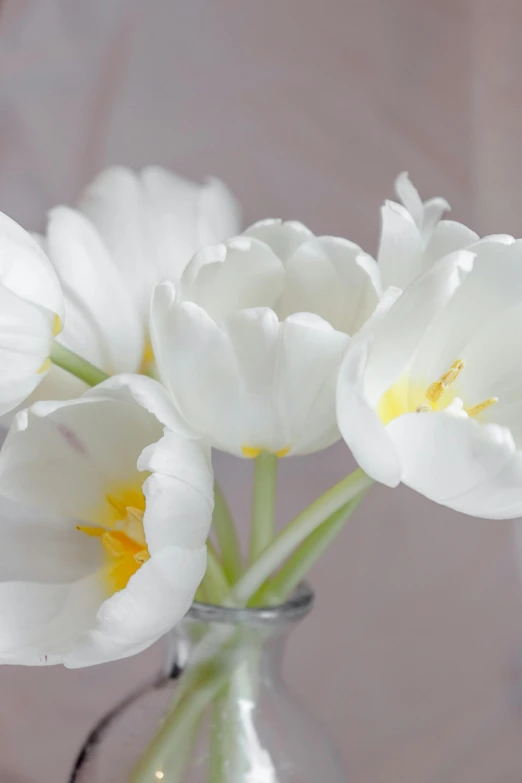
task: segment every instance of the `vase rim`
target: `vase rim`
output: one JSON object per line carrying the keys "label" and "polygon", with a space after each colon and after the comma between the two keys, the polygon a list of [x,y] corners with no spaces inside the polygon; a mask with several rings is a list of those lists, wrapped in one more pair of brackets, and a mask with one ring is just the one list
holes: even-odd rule
{"label": "vase rim", "polygon": [[208,623],[220,623],[230,625],[242,625],[257,626],[285,624],[300,619],[308,614],[313,605],[315,595],[313,590],[307,582],[302,582],[297,588],[291,597],[284,603],[272,606],[239,608],[223,606],[198,602],[193,603],[187,615],[187,619]]}

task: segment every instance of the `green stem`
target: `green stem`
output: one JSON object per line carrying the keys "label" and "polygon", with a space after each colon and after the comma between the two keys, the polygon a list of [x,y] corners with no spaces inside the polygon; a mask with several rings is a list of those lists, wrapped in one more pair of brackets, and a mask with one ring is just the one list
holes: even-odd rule
{"label": "green stem", "polygon": [[207,568],[202,583],[203,592],[206,598],[212,603],[218,605],[222,604],[230,589],[230,584],[227,579],[220,561],[210,541],[207,541]]}
{"label": "green stem", "polygon": [[285,602],[308,573],[311,568],[321,556],[349,519],[362,501],[368,490],[364,490],[351,501],[332,514],[329,518],[313,531],[295,551],[275,576],[271,578],[258,590],[249,603],[252,606],[262,606],[273,605]]}
{"label": "green stem", "polygon": [[[193,669],[188,669],[183,675],[178,685],[175,704],[160,726],[144,754],[133,769],[130,778],[130,783],[156,783],[156,771],[167,771],[169,759],[175,758],[177,753],[182,751],[206,708],[211,704],[229,680],[235,661],[227,659],[227,651],[233,649],[236,642],[235,633],[223,640],[219,647],[223,654],[223,658],[210,659]],[[176,777],[168,782],[175,783]]]}
{"label": "green stem", "polygon": [[274,522],[275,498],[278,461],[278,457],[271,453],[262,451],[255,459],[252,518],[252,525],[250,547],[250,561],[254,562],[266,548],[272,540],[274,532]]}
{"label": "green stem", "polygon": [[95,386],[111,377],[102,370],[92,364],[58,342],[54,341],[52,346],[50,358],[52,363],[60,367],[86,383],[90,386]]}
{"label": "green stem", "polygon": [[360,469],[358,469],[326,492],[301,513],[286,527],[282,531],[262,553],[239,580],[227,597],[227,604],[243,606],[248,602],[261,586],[305,540],[308,536],[328,518],[363,491],[371,486],[374,481]]}
{"label": "green stem", "polygon": [[227,502],[217,482],[214,483],[214,492],[215,502],[213,516],[213,525],[217,538],[222,561],[225,574],[230,584],[235,583],[243,572],[241,551],[235,525]]}

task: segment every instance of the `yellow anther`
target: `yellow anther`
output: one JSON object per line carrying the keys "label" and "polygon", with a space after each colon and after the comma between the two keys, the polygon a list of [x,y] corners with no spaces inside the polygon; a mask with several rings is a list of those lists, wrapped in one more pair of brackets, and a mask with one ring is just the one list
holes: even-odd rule
{"label": "yellow anther", "polygon": [[47,358],[43,363],[37,372],[38,374],[42,374],[48,371],[51,367],[52,363],[50,358]]}
{"label": "yellow anther", "polygon": [[140,369],[141,374],[148,374],[154,366],[155,358],[153,348],[150,339],[146,339],[144,347]]}
{"label": "yellow anther", "polygon": [[101,537],[105,534],[106,530],[105,528],[96,526],[81,525],[77,525],[76,529],[82,532],[91,537]]}
{"label": "yellow anther", "polygon": [[116,511],[120,519],[125,519],[127,515],[127,507],[124,503],[113,496],[107,493],[106,498],[108,502]]}
{"label": "yellow anther", "polygon": [[56,337],[62,330],[62,322],[60,318],[57,314],[54,314],[52,331],[54,336]]}
{"label": "yellow anther", "polygon": [[[261,453],[264,450],[258,447],[248,446],[242,446],[241,450],[244,456],[248,458],[253,459],[257,458]],[[287,455],[290,450],[290,446],[289,446],[272,453],[277,457],[281,458]]]}
{"label": "yellow anther", "polygon": [[478,404],[466,409],[466,412],[470,418],[478,415],[491,406],[498,402],[498,397],[492,397],[485,400]]}
{"label": "yellow anther", "polygon": [[426,393],[426,400],[432,406],[438,402],[448,387],[452,385],[464,367],[464,362],[459,359],[454,362],[449,369],[436,381],[430,385]]}
{"label": "yellow anther", "polygon": [[241,450],[244,456],[251,459],[258,457],[261,452],[261,449],[257,447],[245,446],[241,446]]}

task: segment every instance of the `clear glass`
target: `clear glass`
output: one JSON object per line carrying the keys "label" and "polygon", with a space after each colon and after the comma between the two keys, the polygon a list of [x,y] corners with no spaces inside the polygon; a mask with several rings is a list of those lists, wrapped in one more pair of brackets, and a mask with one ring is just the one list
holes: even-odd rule
{"label": "clear glass", "polygon": [[283,681],[281,667],[286,639],[297,622],[308,614],[313,604],[313,592],[304,584],[291,600],[278,607],[239,610],[195,603],[173,638],[173,649],[168,672],[128,699],[101,722],[90,735],[78,759],[71,783],[184,783],[345,783],[346,779],[336,752],[320,724],[288,689]]}

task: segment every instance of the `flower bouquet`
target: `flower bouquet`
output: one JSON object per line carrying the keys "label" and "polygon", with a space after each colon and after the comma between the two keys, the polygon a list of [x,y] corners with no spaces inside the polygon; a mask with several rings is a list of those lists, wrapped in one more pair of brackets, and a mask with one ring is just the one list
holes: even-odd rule
{"label": "flower bouquet", "polygon": [[[137,174],[117,166],[102,173],[82,195],[75,209],[61,206],[51,210],[45,236],[31,235],[5,215],[0,215],[0,413],[9,415],[9,430],[0,454],[0,493],[3,498],[0,663],[85,667],[137,654],[177,626],[181,634],[176,668],[182,675],[158,723],[123,778],[92,776],[83,780],[261,782],[317,780],[321,770],[310,759],[297,775],[299,753],[316,740],[303,740],[300,752],[281,750],[292,730],[288,716],[278,736],[264,741],[254,714],[266,675],[260,649],[276,626],[305,612],[312,599],[302,580],[377,480],[393,488],[401,482],[440,504],[482,518],[510,518],[522,515],[522,381],[517,377],[522,353],[522,242],[503,235],[482,238],[460,223],[441,218],[449,206],[441,197],[423,202],[405,172],[395,181],[399,202],[385,202],[377,261],[348,239],[316,236],[300,222],[264,219],[241,233],[238,205],[225,186],[215,179],[200,187],[153,166]],[[278,461],[327,448],[342,437],[361,467],[324,493],[277,533],[273,525]],[[254,479],[249,551],[241,552],[236,525],[212,471],[211,450],[220,450],[253,463]],[[191,757],[208,707],[213,709],[196,777],[190,777]],[[324,771],[323,782],[342,779]]]}

